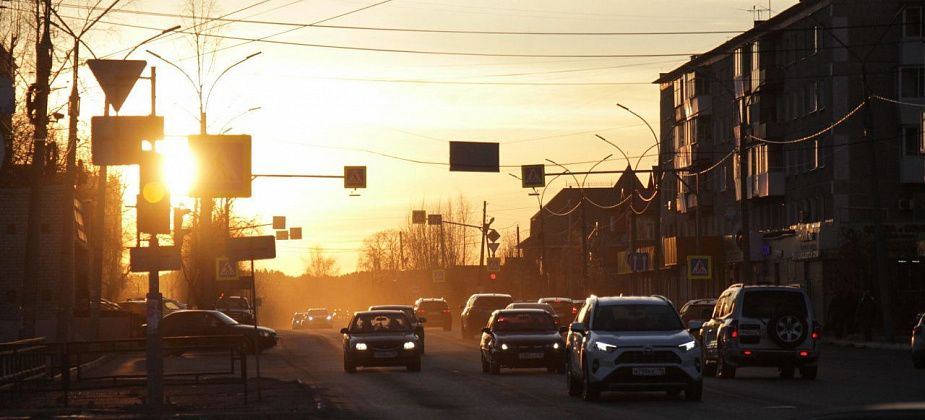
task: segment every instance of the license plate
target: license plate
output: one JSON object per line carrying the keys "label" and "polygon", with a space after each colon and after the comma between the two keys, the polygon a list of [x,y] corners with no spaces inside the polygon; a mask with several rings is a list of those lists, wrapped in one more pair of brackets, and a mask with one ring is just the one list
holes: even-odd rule
{"label": "license plate", "polygon": [[667,373],[664,367],[653,367],[651,368],[633,368],[632,371],[633,376],[663,376]]}
{"label": "license plate", "polygon": [[544,358],[544,354],[542,353],[519,353],[518,357],[521,359],[540,359]]}
{"label": "license plate", "polygon": [[384,352],[375,352],[374,354],[374,358],[394,358],[398,356],[398,352],[396,351],[388,351]]}

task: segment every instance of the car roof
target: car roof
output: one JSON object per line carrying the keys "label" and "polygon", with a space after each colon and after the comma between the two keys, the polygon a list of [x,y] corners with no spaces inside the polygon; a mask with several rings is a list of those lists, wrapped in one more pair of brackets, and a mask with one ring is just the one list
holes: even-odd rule
{"label": "car roof", "polygon": [[691,300],[685,303],[685,305],[715,305],[717,299],[713,298],[709,298],[711,299],[697,299]]}
{"label": "car roof", "polygon": [[544,297],[537,300],[537,303],[547,303],[551,301],[554,302],[572,302],[574,301],[570,298],[562,297]]}
{"label": "car roof", "polygon": [[399,314],[405,316],[405,312],[398,310],[369,310],[367,311],[361,311],[355,312],[354,316],[373,314]]}
{"label": "car roof", "polygon": [[531,308],[519,308],[515,309],[500,309],[495,311],[500,315],[505,314],[503,315],[518,313],[535,313],[550,314],[546,311],[541,309]]}
{"label": "car roof", "polygon": [[309,308],[308,311],[327,311],[327,308]]}
{"label": "car roof", "polygon": [[443,297],[423,297],[418,299],[422,301],[422,302],[429,301],[441,301],[445,302],[445,298]]}
{"label": "car roof", "polygon": [[384,310],[397,309],[399,308],[403,310],[412,309],[413,309],[412,305],[371,305],[370,308],[375,308],[369,310]]}
{"label": "car roof", "polygon": [[638,304],[663,305],[669,303],[667,300],[661,297],[649,296],[612,296],[608,297],[597,297],[598,304],[605,305]]}
{"label": "car roof", "polygon": [[479,297],[504,297],[511,298],[513,297],[509,294],[495,293],[477,293],[472,295],[472,296]]}
{"label": "car roof", "polygon": [[[506,309],[539,309],[538,306],[542,306],[551,308],[552,307],[549,303],[527,302],[513,302],[507,306],[515,306],[514,308],[504,308]],[[521,306],[518,308],[516,306]]]}

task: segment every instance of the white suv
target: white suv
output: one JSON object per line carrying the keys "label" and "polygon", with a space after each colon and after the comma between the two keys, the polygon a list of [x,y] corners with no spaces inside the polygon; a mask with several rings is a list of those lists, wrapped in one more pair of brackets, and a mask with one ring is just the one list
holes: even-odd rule
{"label": "white suv", "polygon": [[689,328],[700,328],[700,322],[695,321],[689,326],[684,326],[676,310],[669,300],[663,297],[602,297],[590,296],[580,310],[568,333],[566,345],[566,372],[568,391],[571,396],[581,395],[584,400],[596,400],[602,391],[616,390],[664,390],[674,397],[684,391],[686,399],[696,401],[702,399],[702,357],[699,344],[690,333]]}
{"label": "white suv", "polygon": [[765,367],[777,367],[781,378],[792,378],[798,368],[803,379],[816,379],[818,370],[817,363],[820,353],[819,341],[822,327],[815,319],[812,305],[805,291],[797,286],[778,286],[734,284],[725,290],[717,301],[711,319],[703,324],[701,332],[704,350],[705,374],[734,379],[738,367],[754,366]]}

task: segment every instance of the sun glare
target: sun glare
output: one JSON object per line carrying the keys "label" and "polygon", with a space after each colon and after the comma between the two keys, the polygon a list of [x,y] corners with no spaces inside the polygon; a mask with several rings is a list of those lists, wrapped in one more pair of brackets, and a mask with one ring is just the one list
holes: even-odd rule
{"label": "sun glare", "polygon": [[187,196],[189,192],[191,185],[197,174],[197,167],[194,159],[188,147],[187,140],[185,139],[168,139],[159,143],[158,147],[158,151],[163,157],[162,169],[168,189],[173,196]]}

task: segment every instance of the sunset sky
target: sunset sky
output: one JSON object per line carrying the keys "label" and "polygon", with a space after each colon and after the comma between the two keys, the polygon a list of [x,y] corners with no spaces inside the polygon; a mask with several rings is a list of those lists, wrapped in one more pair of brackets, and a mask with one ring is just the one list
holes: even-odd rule
{"label": "sunset sky", "polygon": [[[224,36],[204,79],[207,90],[224,69],[252,53],[262,53],[231,70],[219,81],[208,103],[209,133],[251,134],[253,138],[253,172],[267,174],[341,174],[343,165],[367,165],[369,187],[353,198],[338,179],[255,179],[252,198],[238,200],[238,212],[268,224],[272,215],[286,215],[291,226],[303,226],[303,241],[278,242],[278,258],[263,265],[297,275],[304,271],[309,248],[317,244],[338,260],[342,273],[355,270],[362,240],[377,231],[404,226],[412,208],[462,196],[469,201],[475,215],[484,199],[502,235],[520,226],[522,238],[529,235],[529,218],[537,209],[537,202],[509,173],[519,174],[519,165],[555,160],[573,170],[586,170],[594,162],[613,152],[614,156],[597,169],[614,170],[627,166],[619,152],[593,135],[600,134],[636,157],[654,143],[651,135],[639,119],[614,105],[619,102],[642,115],[658,130],[658,88],[650,82],[687,60],[688,55],[705,51],[753,25],[752,6],[768,7],[766,0],[629,0],[613,1],[512,0],[349,0],[226,0],[216,1],[212,16],[252,22],[218,22],[212,34]],[[169,143],[198,132],[198,104],[193,88],[180,72],[144,51],[149,49],[194,75],[196,71],[190,34],[174,33],[140,47],[130,56],[158,67],[158,114],[165,116]],[[186,33],[192,24],[183,0],[139,0],[122,2],[84,38],[99,57],[122,58],[126,50],[163,29],[179,24]],[[448,172],[448,141],[500,141],[501,174]],[[89,132],[89,116],[102,114],[102,93],[88,69],[81,69],[83,127]],[[139,81],[120,115],[148,114],[148,81]],[[59,9],[65,19],[86,16],[82,0],[65,0]],[[128,204],[137,192],[136,170],[126,170]],[[62,104],[69,89],[69,74],[55,81]],[[612,185],[615,175],[599,175],[588,179],[593,186]],[[311,24],[372,5],[376,5],[320,24],[338,28],[296,26]],[[514,34],[422,32],[407,29],[452,31],[518,32]],[[797,2],[775,0],[770,4],[775,13]],[[567,183],[561,177],[546,193],[547,199]],[[706,32],[713,34],[653,34],[659,32]],[[360,28],[406,29],[401,32]]]}

